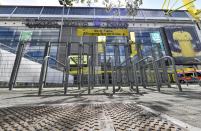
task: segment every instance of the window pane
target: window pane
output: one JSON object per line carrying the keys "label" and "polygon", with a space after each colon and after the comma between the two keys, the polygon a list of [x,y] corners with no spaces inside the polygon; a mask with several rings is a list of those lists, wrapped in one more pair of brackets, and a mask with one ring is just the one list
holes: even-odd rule
{"label": "window pane", "polygon": [[0,14],[11,14],[12,12],[12,11],[16,8],[11,6],[1,7],[0,5]]}
{"label": "window pane", "polygon": [[100,15],[109,16],[113,16],[111,15],[118,16],[119,14],[119,10],[116,8],[114,8],[109,11],[107,9],[103,8],[96,8],[95,11],[95,15],[99,15],[102,16]]}
{"label": "window pane", "polygon": [[176,11],[172,13],[171,16],[174,17],[179,17],[188,18],[188,16],[186,12],[184,11]]}
{"label": "window pane", "polygon": [[14,13],[15,14],[40,14],[42,8],[40,7],[18,7]]}
{"label": "window pane", "polygon": [[92,8],[85,8],[81,7],[83,8],[70,8],[69,15],[94,15],[94,9]]}
{"label": "window pane", "polygon": [[62,13],[63,8],[61,7],[44,7],[44,9],[42,13],[43,14],[50,14],[57,15],[61,15]]}
{"label": "window pane", "polygon": [[[128,16],[128,12],[127,9],[123,8],[121,8],[120,11],[120,15],[123,16]],[[137,14],[135,17],[143,17],[142,11],[140,9],[139,11],[138,9]]]}
{"label": "window pane", "polygon": [[163,11],[155,10],[143,10],[142,12],[145,17],[165,17],[165,13]]}

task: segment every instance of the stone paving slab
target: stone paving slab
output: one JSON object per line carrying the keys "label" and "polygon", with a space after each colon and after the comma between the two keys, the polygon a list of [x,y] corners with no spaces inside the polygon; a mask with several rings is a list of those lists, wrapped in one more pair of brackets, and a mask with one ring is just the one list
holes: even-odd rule
{"label": "stone paving slab", "polygon": [[158,115],[152,113],[145,110],[141,107],[136,104],[132,103],[109,103],[107,104],[78,104],[56,105],[32,106],[26,106],[12,107],[0,108],[0,130],[20,130],[22,131],[29,130],[33,131],[58,130],[87,131],[145,131],[143,130],[150,131],[183,131],[187,130],[182,128],[162,118]]}

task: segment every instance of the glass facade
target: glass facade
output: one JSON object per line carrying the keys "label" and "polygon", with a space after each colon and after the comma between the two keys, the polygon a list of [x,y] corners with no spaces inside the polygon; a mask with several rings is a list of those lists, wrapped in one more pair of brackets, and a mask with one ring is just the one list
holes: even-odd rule
{"label": "glass facade", "polygon": [[0,6],[0,14],[11,14],[16,7],[12,6],[8,6],[4,7],[5,6]]}
{"label": "glass facade", "polygon": [[154,10],[143,10],[142,12],[145,18],[146,17],[165,17],[165,15],[164,11]]}
{"label": "glass facade", "polygon": [[17,7],[17,8],[14,13],[15,14],[40,14],[41,10],[41,7]]}
{"label": "glass facade", "polygon": [[69,13],[69,15],[94,15],[94,8],[70,8]]}
{"label": "glass facade", "polygon": [[[27,42],[25,45],[25,53],[24,57],[38,62],[42,62],[43,57],[44,53],[45,44],[50,41],[50,42],[54,42],[58,43],[59,36],[59,29],[30,29],[23,27],[0,27],[0,44],[1,48],[7,51],[14,53],[16,53],[17,47],[19,43],[20,45],[20,40],[21,32],[25,31],[29,31],[32,32],[31,41]],[[55,58],[56,58],[57,52],[57,48],[58,44],[57,45],[53,45],[53,46],[51,49],[51,53],[50,55]],[[55,62],[51,61],[50,60],[50,64],[55,64]]]}
{"label": "glass facade", "polygon": [[[88,15],[95,16],[128,16],[128,12],[127,9],[123,8],[113,8],[109,10],[108,10],[104,8],[83,7],[65,7],[64,12],[65,15],[85,15],[90,16]],[[17,8],[14,6],[1,6],[0,9],[0,14],[10,14],[14,11],[14,13],[12,14],[38,14],[38,16],[43,9],[42,14],[47,15],[62,15],[63,13],[63,7],[41,7],[35,6],[37,7],[25,6],[21,6],[17,7]],[[171,16],[165,16],[165,12],[161,10],[155,10],[145,9],[141,9],[143,10],[138,10],[137,15],[134,17],[140,17],[157,18],[167,17],[171,18],[190,18],[187,13],[186,11],[176,11],[171,14]],[[15,12],[14,10],[16,8]]]}
{"label": "glass facade", "polygon": [[62,8],[58,7],[44,7],[42,14],[51,15],[61,15],[62,13]]}

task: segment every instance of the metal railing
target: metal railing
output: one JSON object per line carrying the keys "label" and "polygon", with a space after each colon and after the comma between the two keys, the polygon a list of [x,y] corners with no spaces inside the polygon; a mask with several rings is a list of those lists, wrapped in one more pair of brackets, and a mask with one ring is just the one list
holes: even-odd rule
{"label": "metal railing", "polygon": [[[66,72],[66,65],[60,62],[54,58],[50,56],[46,56],[44,59],[43,65],[42,66],[40,80],[40,84],[39,88],[38,95],[41,95],[42,91],[46,84],[47,73],[48,67],[48,63],[49,59],[53,60],[54,61],[58,64],[64,68],[63,73],[66,74],[65,70]],[[67,85],[65,84],[64,88],[64,94],[66,94],[67,90]],[[67,82],[68,84],[68,81],[67,81],[64,82],[66,83]],[[67,78],[65,80],[69,80]],[[67,75],[68,77],[70,76],[68,75]]]}
{"label": "metal railing", "polygon": [[[175,61],[172,57],[168,56],[165,56],[161,58],[155,61],[157,62],[166,60],[170,60],[168,62],[170,61],[172,63],[168,63],[172,65],[173,72],[175,79],[175,81],[179,89],[179,91],[182,91],[182,89],[181,85],[177,76],[177,73]],[[168,85],[169,87],[169,82]],[[168,74],[167,73],[167,75],[168,75]]]}
{"label": "metal railing", "polygon": [[[147,78],[146,71],[144,70],[146,66],[151,65],[153,66],[154,74],[156,82],[158,92],[159,90],[160,92],[160,88],[161,86],[158,80],[159,76],[158,77],[158,72],[156,64],[152,56],[148,56],[144,58],[134,63],[133,62],[134,77],[136,89],[137,93],[139,93],[139,87],[138,89],[139,83],[137,72],[138,73],[139,71],[140,75],[140,80],[142,81],[142,85],[145,89],[147,87],[148,83]],[[147,63],[145,62],[147,59]]]}

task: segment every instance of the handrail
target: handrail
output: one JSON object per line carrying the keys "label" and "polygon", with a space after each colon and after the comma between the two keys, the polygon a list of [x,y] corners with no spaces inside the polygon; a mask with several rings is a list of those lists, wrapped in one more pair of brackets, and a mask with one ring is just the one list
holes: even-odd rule
{"label": "handrail", "polygon": [[131,59],[135,57],[134,56],[132,57],[127,58],[124,62],[123,62],[118,65],[118,67],[122,66],[123,64],[130,60],[133,60]]}
{"label": "handrail", "polygon": [[137,64],[143,62],[145,60],[149,59],[153,60],[153,57],[152,56],[148,56],[140,60],[133,64]]}
{"label": "handrail", "polygon": [[[159,80],[159,76],[156,63],[155,62],[153,57],[152,56],[148,56],[140,60],[135,63],[133,63],[134,68],[137,64],[138,64],[146,60],[151,59],[152,62],[150,62],[154,65],[153,66],[155,73],[156,82],[158,91],[160,92],[161,85],[160,84]],[[138,83],[137,80],[138,82],[137,78],[135,78],[135,82],[137,82],[136,85]],[[138,85],[136,86],[137,88],[137,92],[139,92]],[[135,73],[135,77],[136,75],[136,69],[134,73]],[[142,85],[145,87],[146,87],[146,85]]]}
{"label": "handrail", "polygon": [[50,59],[55,61],[59,64],[64,67],[67,67],[65,65],[54,58],[50,56],[47,56],[43,59],[45,60]]}
{"label": "handrail", "polygon": [[201,62],[201,60],[197,58],[194,58],[194,60],[198,61],[196,62]]}
{"label": "handrail", "polygon": [[156,62],[157,62],[164,59],[169,59],[171,62],[173,67],[175,78],[175,80],[179,89],[179,91],[182,91],[181,85],[178,79],[177,74],[175,62],[176,61],[172,58],[174,57],[169,56],[165,56],[155,61]]}

